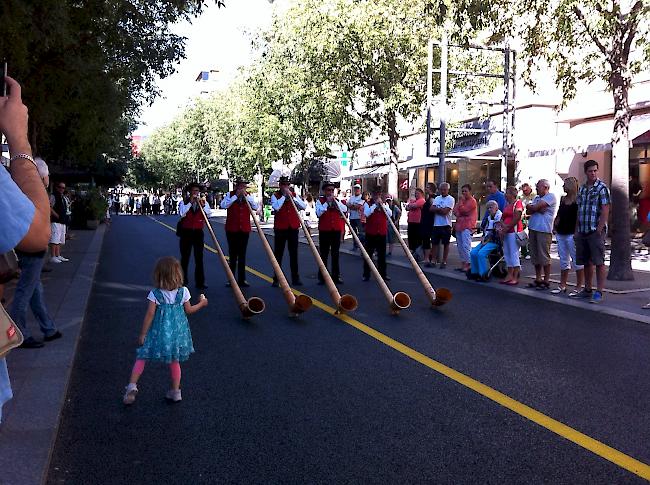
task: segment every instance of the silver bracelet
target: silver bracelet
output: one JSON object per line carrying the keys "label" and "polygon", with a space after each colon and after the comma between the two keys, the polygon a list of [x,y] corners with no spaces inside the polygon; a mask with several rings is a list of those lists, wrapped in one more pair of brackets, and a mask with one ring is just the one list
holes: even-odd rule
{"label": "silver bracelet", "polygon": [[24,159],[29,161],[33,163],[36,168],[38,168],[35,161],[33,157],[27,154],[23,153],[19,153],[10,158],[10,164],[13,164],[13,162],[20,159]]}

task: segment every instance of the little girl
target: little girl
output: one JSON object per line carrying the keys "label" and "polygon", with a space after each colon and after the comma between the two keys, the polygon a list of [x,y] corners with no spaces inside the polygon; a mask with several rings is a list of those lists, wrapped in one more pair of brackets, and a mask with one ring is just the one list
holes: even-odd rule
{"label": "little girl", "polygon": [[137,359],[133,368],[130,380],[122,401],[128,405],[133,403],[138,392],[137,383],[144,369],[147,360],[169,363],[171,378],[171,388],[166,395],[167,400],[178,402],[182,400],[180,388],[181,372],[179,363],[187,360],[194,349],[186,314],[192,314],[208,305],[208,300],[202,294],[198,303],[193,306],[190,302],[190,294],[187,288],[183,286],[183,274],[181,266],[175,257],[163,257],[157,261],[153,275],[155,287],[148,295],[149,304],[138,341],[139,347],[136,352]]}

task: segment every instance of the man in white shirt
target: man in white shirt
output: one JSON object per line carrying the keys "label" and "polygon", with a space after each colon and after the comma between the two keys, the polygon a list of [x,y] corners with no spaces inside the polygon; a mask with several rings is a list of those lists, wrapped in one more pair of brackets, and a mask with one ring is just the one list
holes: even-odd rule
{"label": "man in white shirt", "polygon": [[200,197],[201,184],[195,183],[191,183],[184,191],[185,198],[179,204],[179,214],[181,218],[178,224],[178,232],[180,239],[181,264],[184,276],[184,285],[188,287],[188,269],[189,261],[192,250],[194,250],[195,272],[195,280],[196,288],[202,290],[207,289],[203,264],[204,234],[203,229],[207,221],[204,217],[200,208],[201,206],[207,217],[210,217],[212,211],[205,199]]}
{"label": "man in white shirt", "polygon": [[[258,210],[259,205],[250,193],[246,192],[248,181],[238,177],[235,181],[235,190],[226,194],[222,200],[220,207],[227,210],[227,215],[225,227],[229,250],[229,264],[233,273],[238,280],[239,287],[249,287],[250,285],[245,278],[246,256],[247,246],[251,230],[250,213],[246,203],[247,200],[253,210]],[[225,286],[229,286],[228,282]]]}
{"label": "man in white shirt", "polygon": [[[454,198],[449,193],[450,184],[446,183],[441,183],[438,188],[440,193],[435,198],[429,210],[435,214],[432,238],[432,245],[431,254],[437,259],[439,252],[439,246],[442,242],[443,248],[443,259],[439,266],[442,269],[446,268],[449,251],[449,247],[452,229],[452,222],[451,217],[455,202]],[[437,261],[432,264],[435,266]]]}
{"label": "man in white shirt", "polygon": [[[279,264],[282,264],[284,249],[286,243],[289,252],[292,283],[295,286],[303,286],[298,271],[298,251],[300,220],[298,214],[291,203],[286,198],[292,197],[297,209],[302,210],[306,209],[306,204],[290,187],[290,181],[288,177],[282,176],[279,181],[279,190],[272,194],[271,199],[271,206],[275,212],[274,223],[274,251],[275,257]],[[278,286],[277,276],[274,276],[273,286]]]}
{"label": "man in white shirt", "polygon": [[[360,210],[363,206],[364,202],[361,191],[361,185],[357,183],[353,187],[353,194],[348,199],[346,203],[349,210],[349,221],[352,228],[359,237],[361,237],[361,233],[362,225],[361,221]],[[357,244],[355,239],[353,237],[353,250],[357,250]]]}

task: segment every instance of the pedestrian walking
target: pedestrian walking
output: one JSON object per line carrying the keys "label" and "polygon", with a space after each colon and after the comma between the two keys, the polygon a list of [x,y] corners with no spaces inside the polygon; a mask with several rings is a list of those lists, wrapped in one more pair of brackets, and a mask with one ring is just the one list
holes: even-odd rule
{"label": "pedestrian walking", "polygon": [[182,400],[180,387],[181,377],[180,362],[186,361],[194,350],[191,334],[187,317],[208,305],[208,299],[201,295],[197,304],[191,305],[190,300],[191,296],[189,291],[183,284],[183,274],[181,266],[176,258],[167,256],[157,260],[153,277],[154,289],[147,295],[148,306],[138,340],[139,347],[136,351],[136,360],[123,399],[124,404],[129,405],[133,403],[138,392],[137,384],[143,372],[146,361],[156,361],[168,364],[171,378],[171,387],[164,397],[171,402],[178,402]]}
{"label": "pedestrian walking", "polygon": [[50,262],[55,264],[70,261],[61,255],[61,246],[65,245],[67,224],[69,223],[69,206],[68,199],[63,195],[66,188],[65,182],[56,182],[54,192],[50,197],[50,201],[51,213],[50,217],[51,225],[50,250],[51,257]]}
{"label": "pedestrian walking", "polygon": [[556,199],[555,195],[549,192],[550,188],[550,183],[545,179],[540,179],[536,185],[537,194],[532,203],[526,207],[526,211],[530,215],[528,227],[529,233],[529,245],[531,261],[535,267],[535,280],[527,285],[530,288],[534,288],[540,290],[545,290],[550,288],[550,276],[551,264],[550,249],[552,238],[553,223],[556,206]]}
{"label": "pedestrian walking", "polygon": [[[274,255],[280,266],[282,262],[284,250],[286,244],[289,253],[292,282],[293,286],[302,286],[302,282],[299,275],[298,266],[298,251],[300,220],[298,215],[292,204],[286,200],[288,196],[292,198],[298,210],[305,210],[306,204],[290,187],[290,182],[289,177],[281,176],[279,182],[279,190],[274,193],[271,197],[271,206],[275,212],[274,225]],[[278,286],[277,276],[274,274],[273,286]]]}
{"label": "pedestrian walking", "polygon": [[578,265],[576,262],[576,249],[574,236],[577,221],[578,207],[577,202],[578,180],[574,177],[569,177],[564,180],[563,187],[566,195],[561,197],[557,214],[555,218],[553,226],[556,237],[561,270],[561,280],[558,287],[552,290],[551,293],[556,294],[566,293],[567,289],[567,282],[570,269],[573,268],[576,272],[577,281],[575,290],[568,295],[575,298],[582,291],[584,284],[584,265]]}
{"label": "pedestrian walking", "polygon": [[189,261],[192,251],[194,252],[195,272],[195,284],[198,289],[202,290],[206,289],[203,261],[204,237],[204,227],[207,221],[204,216],[210,217],[212,212],[210,207],[204,199],[200,198],[200,184],[196,183],[191,183],[184,192],[186,197],[179,205],[180,222],[179,241],[181,260],[181,265],[183,272],[183,283],[187,286],[189,281],[188,272]]}
{"label": "pedestrian walking", "polygon": [[461,196],[459,200],[456,204],[453,211],[456,218],[455,233],[461,266],[455,270],[466,272],[470,270],[470,256],[472,237],[478,218],[477,203],[472,194],[471,185],[466,184],[461,187]]}
{"label": "pedestrian walking", "polygon": [[[611,201],[609,190],[603,181],[598,178],[599,166],[595,160],[587,160],[584,165],[584,171],[586,175],[586,182],[579,190],[577,200],[578,205],[577,230],[575,235],[576,251],[576,264],[584,265],[585,283],[584,291],[574,296],[582,298],[590,298],[590,302],[595,303],[602,302],[606,273],[605,264],[605,240],[607,232],[607,224]],[[597,289],[592,293],[592,277],[596,266]]]}

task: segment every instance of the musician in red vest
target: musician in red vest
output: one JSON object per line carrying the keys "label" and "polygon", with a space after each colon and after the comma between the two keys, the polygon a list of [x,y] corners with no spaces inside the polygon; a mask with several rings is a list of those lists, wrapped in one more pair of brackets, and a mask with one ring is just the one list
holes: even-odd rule
{"label": "musician in red vest", "polygon": [[[290,187],[290,182],[289,177],[283,176],[279,180],[279,190],[274,193],[271,197],[271,204],[272,208],[275,212],[274,223],[274,253],[277,261],[281,266],[285,247],[287,244],[290,260],[290,265],[293,286],[303,286],[298,271],[298,241],[300,222],[298,214],[292,205],[287,199],[287,197],[292,197],[297,209],[302,210],[306,209],[306,204]],[[274,276],[273,287],[278,286],[277,277]]]}
{"label": "musician in red vest", "polygon": [[[318,198],[315,205],[316,214],[319,219],[319,247],[321,258],[326,266],[330,250],[332,254],[331,276],[336,283],[344,283],[340,276],[339,257],[339,253],[342,235],[345,225],[341,212],[346,213],[348,207],[334,198],[334,184],[327,182],[323,185],[323,195]],[[318,278],[319,284],[323,285],[324,281],[319,271]]]}
{"label": "musician in red vest", "polygon": [[210,207],[204,198],[200,197],[201,185],[197,183],[192,183],[184,189],[184,198],[179,204],[179,214],[181,218],[179,231],[180,241],[181,264],[184,277],[184,285],[188,287],[188,267],[191,253],[194,249],[195,273],[195,279],[196,289],[206,290],[205,277],[203,262],[204,232],[203,231],[206,221],[199,207],[202,207],[206,216],[210,217],[212,212]]}
{"label": "musician in red vest", "polygon": [[[259,206],[253,197],[246,190],[249,182],[238,177],[234,183],[235,189],[225,195],[221,203],[221,208],[227,210],[226,226],[225,227],[229,251],[229,264],[233,274],[238,280],[239,287],[248,287],[251,285],[245,280],[246,252],[251,229],[250,213],[245,200],[249,202],[253,210],[257,210]],[[228,282],[225,286],[229,286]]]}
{"label": "musician in red vest", "polygon": [[[383,200],[380,186],[372,190],[372,198],[368,201],[364,202],[363,209],[366,218],[364,247],[371,258],[376,250],[377,254],[377,270],[386,282],[390,279],[386,274],[386,245],[388,224],[387,217],[391,216],[391,210],[387,203]],[[370,277],[370,268],[364,258],[363,280],[368,281]]]}

